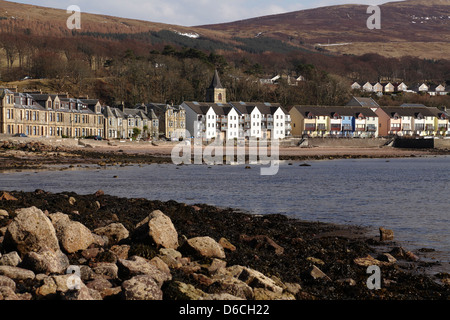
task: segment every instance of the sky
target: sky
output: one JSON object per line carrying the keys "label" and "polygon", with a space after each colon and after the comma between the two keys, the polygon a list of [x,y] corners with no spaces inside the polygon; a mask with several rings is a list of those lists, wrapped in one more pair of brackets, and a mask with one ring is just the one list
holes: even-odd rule
{"label": "sky", "polygon": [[266,15],[282,13],[319,7],[333,5],[348,4],[379,5],[390,0],[225,0],[221,1],[215,0],[128,0],[124,1],[112,0],[11,0],[15,2],[55,8],[66,10],[70,5],[77,5],[83,12],[108,15],[126,18],[186,26],[193,26],[218,23],[229,22]]}

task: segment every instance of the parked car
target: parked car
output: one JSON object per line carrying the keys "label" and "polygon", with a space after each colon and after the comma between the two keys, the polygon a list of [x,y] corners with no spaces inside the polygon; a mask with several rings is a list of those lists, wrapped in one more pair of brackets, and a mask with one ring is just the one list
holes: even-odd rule
{"label": "parked car", "polygon": [[97,135],[98,136],[89,136],[84,139],[91,139],[99,141],[103,140],[103,139],[102,137]]}
{"label": "parked car", "polygon": [[24,138],[28,137],[28,136],[22,133],[18,133],[12,136],[15,137],[23,137]]}

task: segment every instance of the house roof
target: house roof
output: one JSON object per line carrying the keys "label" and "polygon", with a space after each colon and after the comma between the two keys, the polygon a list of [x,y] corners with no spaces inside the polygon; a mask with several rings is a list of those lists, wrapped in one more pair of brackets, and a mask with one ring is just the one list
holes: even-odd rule
{"label": "house roof", "polygon": [[378,103],[374,100],[372,98],[362,97],[353,97],[347,105],[348,106],[354,106],[373,107],[379,107]]}
{"label": "house roof", "polygon": [[386,106],[380,108],[387,114],[391,116],[395,114],[399,116],[404,116],[417,117],[418,113],[424,116],[435,116],[435,115],[430,109],[430,108],[423,106],[415,106],[410,107],[400,106],[401,107],[395,106]]}
{"label": "house roof", "polygon": [[355,106],[294,106],[300,113],[306,116],[311,113],[315,116],[328,116],[332,117],[336,113],[341,116],[351,116],[356,117],[361,114],[367,117],[378,117],[369,107]]}

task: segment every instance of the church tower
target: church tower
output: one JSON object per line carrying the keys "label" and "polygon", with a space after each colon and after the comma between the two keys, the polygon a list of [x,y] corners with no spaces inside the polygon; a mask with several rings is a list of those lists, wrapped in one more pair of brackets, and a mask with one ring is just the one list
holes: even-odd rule
{"label": "church tower", "polygon": [[206,93],[206,102],[215,103],[226,103],[227,99],[226,98],[226,89],[222,86],[218,72],[215,69],[215,73],[210,86],[207,90]]}

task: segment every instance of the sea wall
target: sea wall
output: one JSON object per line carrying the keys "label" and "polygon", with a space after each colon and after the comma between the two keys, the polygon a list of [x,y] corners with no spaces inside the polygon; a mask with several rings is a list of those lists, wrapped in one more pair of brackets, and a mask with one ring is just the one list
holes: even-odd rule
{"label": "sea wall", "polygon": [[369,139],[351,138],[345,139],[347,138],[308,138],[308,146],[321,147],[350,147],[361,148],[380,147],[386,144],[388,140],[380,138],[374,139]]}

